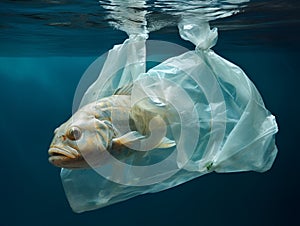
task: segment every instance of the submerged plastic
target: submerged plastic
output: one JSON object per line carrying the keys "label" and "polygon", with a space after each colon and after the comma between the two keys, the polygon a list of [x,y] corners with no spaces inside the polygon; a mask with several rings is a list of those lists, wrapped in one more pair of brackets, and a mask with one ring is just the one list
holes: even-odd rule
{"label": "submerged plastic", "polygon": [[71,206],[75,212],[81,212],[106,206],[141,194],[157,192],[173,187],[210,172],[225,172],[252,171],[263,172],[271,168],[277,153],[274,135],[278,130],[275,119],[265,107],[261,97],[254,85],[240,68],[219,56],[210,49],[217,43],[217,29],[210,30],[208,23],[191,19],[183,19],[178,26],[181,37],[193,43],[196,47],[194,51],[190,51],[165,61],[145,72],[146,53],[145,44],[148,35],[142,34],[131,35],[123,44],[115,46],[110,52],[98,78],[85,94],[81,102],[81,106],[113,94],[116,89],[133,82],[133,87],[131,95],[133,108],[137,106],[149,112],[163,112],[168,119],[166,136],[176,142],[176,146],[167,150],[155,149],[151,151],[144,151],[142,155],[133,155],[122,161],[113,160],[102,167],[95,169],[74,170],[62,169],[61,176],[66,195]]}

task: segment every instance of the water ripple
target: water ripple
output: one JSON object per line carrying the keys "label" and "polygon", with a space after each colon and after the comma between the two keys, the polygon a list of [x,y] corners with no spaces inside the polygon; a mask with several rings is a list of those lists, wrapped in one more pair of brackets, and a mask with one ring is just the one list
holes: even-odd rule
{"label": "water ripple", "polygon": [[[294,35],[299,31],[300,19],[299,15],[300,7],[300,1],[296,0],[178,0],[150,0],[146,1],[136,0],[60,0],[1,0],[0,5],[0,55],[23,54],[19,51],[31,52],[39,49],[61,53],[62,50],[71,52],[77,50],[95,54],[94,45],[105,43],[109,47],[124,40],[125,34],[118,33],[118,30],[133,32],[147,30],[163,39],[165,37],[172,38],[177,37],[177,22],[183,17],[197,17],[209,21],[214,26],[218,27],[220,31],[240,31],[247,30],[247,34],[251,32],[255,33],[252,39],[243,33],[243,38],[249,43],[261,40],[271,40],[270,33],[274,41],[279,39],[283,42],[294,40],[296,43],[298,35]],[[293,28],[293,35],[287,32]],[[241,42],[236,39],[232,39],[232,42]]]}

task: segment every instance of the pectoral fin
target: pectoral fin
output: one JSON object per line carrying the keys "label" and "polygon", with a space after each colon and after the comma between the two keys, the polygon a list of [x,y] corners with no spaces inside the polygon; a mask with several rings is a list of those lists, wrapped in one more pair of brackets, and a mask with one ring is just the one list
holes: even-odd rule
{"label": "pectoral fin", "polygon": [[154,144],[152,140],[151,142],[151,138],[141,135],[140,133],[136,131],[132,131],[120,137],[114,138],[112,141],[113,149],[118,149],[118,148],[126,146],[133,149],[138,150],[140,149],[143,142],[146,148],[147,147],[144,151],[146,150],[150,150],[154,148],[168,148],[172,147],[176,145],[175,141],[171,140],[166,137],[163,138],[157,146],[153,146],[153,148],[147,149],[149,148],[149,144],[148,146],[147,143],[152,144],[150,143]]}
{"label": "pectoral fin", "polygon": [[120,145],[125,146],[132,145],[133,143],[146,138],[142,135],[140,133],[136,131],[132,131],[132,132],[127,133],[120,137],[114,138],[112,141],[114,145]]}
{"label": "pectoral fin", "polygon": [[157,147],[158,148],[168,148],[172,147],[176,145],[176,142],[167,138],[168,137],[164,137],[161,141]]}

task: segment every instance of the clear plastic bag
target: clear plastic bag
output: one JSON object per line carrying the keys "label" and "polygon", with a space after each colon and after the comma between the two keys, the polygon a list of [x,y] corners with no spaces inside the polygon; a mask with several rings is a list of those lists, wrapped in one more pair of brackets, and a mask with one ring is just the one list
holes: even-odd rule
{"label": "clear plastic bag", "polygon": [[234,172],[251,170],[261,172],[268,170],[272,165],[277,153],[274,136],[278,130],[275,119],[265,107],[261,97],[253,84],[239,67],[231,63],[214,53],[210,48],[214,46],[217,40],[217,29],[210,30],[208,23],[191,19],[179,22],[179,31],[182,38],[195,44],[196,49],[169,59],[152,68],[145,74],[145,49],[146,35],[132,35],[123,44],[115,46],[110,52],[99,76],[95,83],[89,88],[83,98],[81,106],[113,94],[116,89],[133,83],[131,95],[132,108],[137,107],[144,110],[149,114],[158,114],[166,123],[166,137],[175,141],[176,146],[165,149],[154,148],[150,151],[142,151],[138,154],[134,154],[122,161],[111,158],[106,165],[95,169],[74,170],[62,169],[61,177],[68,200],[74,212],[81,212],[106,206],[141,194],[157,192],[173,187],[210,172]]}

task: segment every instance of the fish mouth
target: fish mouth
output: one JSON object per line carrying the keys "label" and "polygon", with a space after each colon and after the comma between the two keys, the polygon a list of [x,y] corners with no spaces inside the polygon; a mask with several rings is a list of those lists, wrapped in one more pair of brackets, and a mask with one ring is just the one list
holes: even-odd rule
{"label": "fish mouth", "polygon": [[51,146],[48,152],[49,156],[50,155],[49,159],[50,161],[56,159],[74,159],[78,158],[79,154],[78,153],[74,148],[70,148],[70,150],[63,148],[62,148],[55,146]]}

